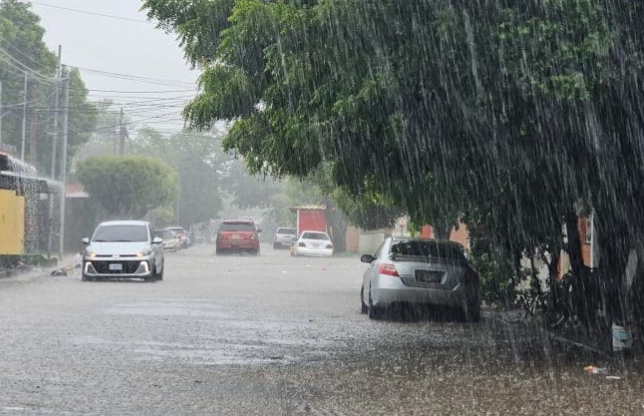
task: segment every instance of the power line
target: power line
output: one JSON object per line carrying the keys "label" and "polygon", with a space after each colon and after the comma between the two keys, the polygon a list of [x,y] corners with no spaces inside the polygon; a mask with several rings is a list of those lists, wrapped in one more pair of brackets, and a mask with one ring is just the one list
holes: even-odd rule
{"label": "power line", "polygon": [[56,78],[48,77],[31,68],[27,65],[23,63],[19,60],[15,58],[8,52],[2,48],[0,48],[0,58],[6,63],[12,66],[22,72],[28,75],[32,75],[32,79],[36,79],[39,78],[45,81],[50,82],[54,82],[58,80]]}
{"label": "power line", "polygon": [[22,51],[18,48],[6,40],[1,40],[4,42],[5,46],[7,46],[10,48],[16,53],[27,59],[33,63],[31,64],[36,64],[37,62],[35,58],[30,56],[29,56]]}
{"label": "power line", "polygon": [[63,10],[90,15],[101,17],[109,18],[126,21],[149,24],[149,22],[144,20],[135,19],[126,17],[100,13],[92,12],[85,10],[71,8],[47,4],[33,1],[31,3],[46,7]]}
{"label": "power line", "polygon": [[[150,90],[146,91],[138,91],[116,90],[97,90],[93,89],[89,92],[98,92],[126,94],[157,94],[172,93],[195,92],[194,90],[164,90],[154,91]],[[82,90],[78,88],[72,88],[72,90]]]}
{"label": "power line", "polygon": [[195,86],[195,82],[188,82],[177,80],[159,78],[145,77],[128,74],[118,73],[75,66],[72,67],[81,71],[88,72],[96,75],[125,80],[144,83],[159,85],[180,87],[183,86]]}

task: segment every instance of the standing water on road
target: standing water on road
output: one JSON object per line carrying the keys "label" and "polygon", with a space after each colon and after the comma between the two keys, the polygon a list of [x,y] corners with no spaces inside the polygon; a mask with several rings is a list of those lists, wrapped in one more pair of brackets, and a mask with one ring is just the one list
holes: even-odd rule
{"label": "standing water on road", "polygon": [[[639,415],[644,413],[644,134],[644,5],[634,1],[560,0],[457,2],[450,0],[184,0],[114,1],[80,6],[68,0],[56,5],[4,0],[0,4],[0,143],[11,145],[13,166],[0,169],[0,244],[0,266],[57,251],[82,258],[79,268],[65,276],[34,272],[0,280],[0,415]],[[60,220],[55,220],[50,188],[15,186],[7,172],[25,163],[62,181]],[[102,237],[93,230],[104,223],[137,225],[141,234]],[[24,216],[24,233],[13,231]],[[41,244],[41,230],[48,230],[47,244]]]}

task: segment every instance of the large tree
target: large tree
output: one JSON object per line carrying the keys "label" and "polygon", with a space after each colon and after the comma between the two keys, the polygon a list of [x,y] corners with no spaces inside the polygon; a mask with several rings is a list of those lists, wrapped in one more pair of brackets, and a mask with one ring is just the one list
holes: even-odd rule
{"label": "large tree", "polygon": [[106,216],[119,219],[140,219],[153,209],[173,202],[179,190],[176,172],[167,165],[150,157],[138,156],[98,156],[89,158],[79,164],[77,174],[80,181],[91,198],[95,200],[105,211]]}
{"label": "large tree", "polygon": [[142,129],[138,134],[132,145],[134,153],[149,155],[163,161],[174,168],[177,173],[180,187],[179,193],[174,204],[175,218],[178,222],[186,227],[215,218],[222,205],[221,194],[221,172],[223,161],[223,153],[220,147],[220,143],[212,135],[187,132],[165,136],[152,129]]}
{"label": "large tree", "polygon": [[[25,144],[25,157],[28,162],[34,165],[43,173],[50,173],[52,152],[55,135],[53,128],[53,119],[55,114],[62,111],[62,90],[59,110],[55,108],[54,100],[56,85],[54,79],[56,71],[56,55],[48,49],[43,39],[45,31],[40,24],[40,18],[32,12],[30,4],[17,0],[3,0],[0,4],[0,79],[3,83],[2,94],[3,115],[2,132],[3,142],[15,146],[20,151],[22,144],[22,123],[24,96],[24,73],[28,75],[27,97],[27,116]],[[94,128],[96,120],[96,109],[87,99],[87,90],[77,70],[72,70],[67,73],[69,77],[69,119],[68,156],[70,161],[82,144],[86,142]],[[60,138],[58,144],[58,155],[60,155]]]}
{"label": "large tree", "polygon": [[[220,118],[235,121],[224,146],[243,155],[251,172],[307,177],[325,168],[332,185],[359,199],[372,194],[410,214],[416,223],[431,222],[444,231],[462,212],[480,237],[502,251],[518,269],[520,255],[538,250],[556,253],[562,245],[561,226],[567,224],[575,274],[582,280],[590,278],[582,267],[576,230],[577,207],[588,204],[599,218],[604,273],[603,294],[610,304],[619,305],[620,281],[630,245],[644,236],[640,219],[644,211],[644,113],[641,102],[643,44],[642,3],[623,0],[606,2],[596,0],[526,1],[378,0],[261,1],[257,0],[182,1],[147,0],[144,6],[163,28],[177,32],[189,60],[202,69],[201,93],[184,111],[192,127],[207,128]],[[598,286],[588,279],[583,287]]]}

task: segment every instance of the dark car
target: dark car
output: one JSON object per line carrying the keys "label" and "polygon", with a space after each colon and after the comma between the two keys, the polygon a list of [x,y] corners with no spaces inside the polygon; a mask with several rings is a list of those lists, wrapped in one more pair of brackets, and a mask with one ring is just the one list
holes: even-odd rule
{"label": "dark car", "polygon": [[216,253],[220,254],[228,252],[248,252],[255,255],[259,255],[260,251],[260,241],[259,234],[261,230],[257,228],[253,220],[224,220],[220,225],[217,233],[216,246]]}

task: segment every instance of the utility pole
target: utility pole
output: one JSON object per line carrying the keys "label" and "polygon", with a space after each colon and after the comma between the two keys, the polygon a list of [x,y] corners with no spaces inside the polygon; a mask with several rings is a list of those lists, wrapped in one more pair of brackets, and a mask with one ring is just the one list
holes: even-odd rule
{"label": "utility pole", "polygon": [[123,124],[124,118],[124,113],[123,108],[120,109],[119,130],[119,155],[123,156],[125,153],[125,141],[126,133],[125,128]]}
{"label": "utility pole", "polygon": [[0,150],[1,150],[3,138],[2,140],[2,126],[3,110],[2,91],[2,82],[0,79]]}
{"label": "utility pole", "polygon": [[25,152],[26,132],[27,110],[27,100],[28,96],[27,92],[28,82],[28,75],[25,71],[24,77],[23,106],[22,130],[21,145],[21,160],[25,160]]}
{"label": "utility pole", "polygon": [[69,112],[69,86],[70,82],[68,72],[65,66],[62,66],[61,73],[63,84],[63,109],[62,134],[63,144],[62,142],[60,180],[62,189],[61,193],[60,212],[59,246],[59,261],[62,261],[64,254],[64,249],[65,215],[66,181],[67,159],[68,132]]}
{"label": "utility pole", "polygon": [[59,44],[58,51],[58,58],[56,70],[55,95],[54,113],[53,130],[52,147],[51,170],[51,179],[55,181],[56,175],[56,164],[58,141],[58,130],[59,118],[60,108],[59,110],[60,102],[61,62],[62,47]]}
{"label": "utility pole", "polygon": [[[56,180],[56,158],[58,143],[58,125],[60,109],[59,110],[60,102],[60,89],[62,46],[59,45],[58,50],[58,60],[56,70],[55,93],[54,116],[53,129],[52,146],[51,169],[51,179]],[[49,232],[47,250],[48,258],[51,258],[52,247],[53,243],[54,220],[54,200],[53,195],[50,194],[49,199]]]}

